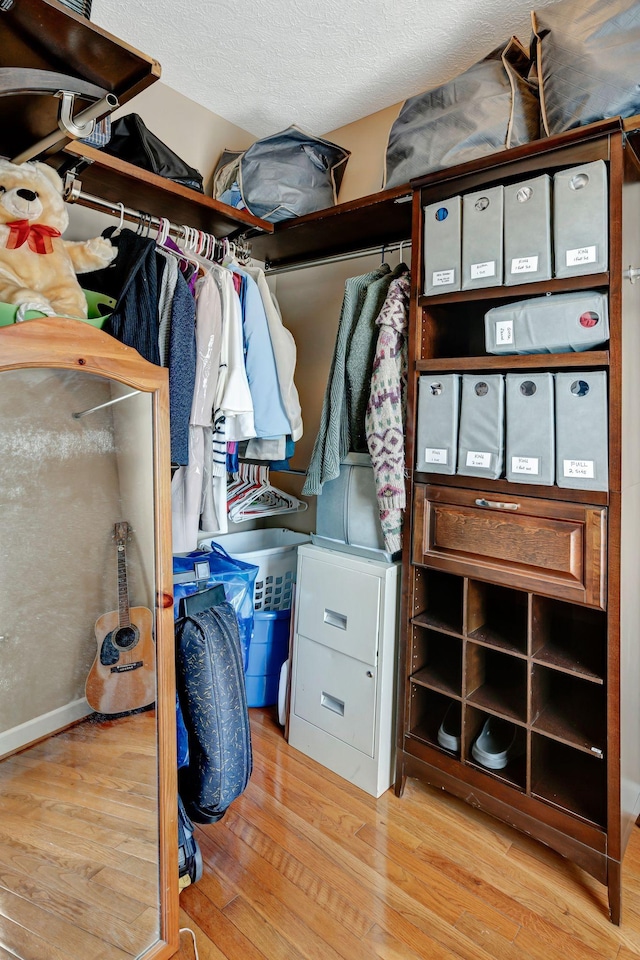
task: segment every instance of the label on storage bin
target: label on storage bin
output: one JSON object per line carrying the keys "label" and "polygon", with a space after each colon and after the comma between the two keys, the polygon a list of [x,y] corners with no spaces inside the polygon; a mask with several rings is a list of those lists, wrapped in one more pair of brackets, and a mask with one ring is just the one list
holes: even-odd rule
{"label": "label on storage bin", "polygon": [[446,465],[448,461],[448,453],[447,449],[431,448],[425,448],[425,462],[428,463]]}
{"label": "label on storage bin", "polygon": [[497,321],[495,325],[495,331],[496,345],[513,345],[514,341],[514,325],[512,320],[505,320],[503,321]]}
{"label": "label on storage bin", "polygon": [[517,258],[513,258],[511,261],[511,274],[520,274],[534,272],[538,271],[538,256],[529,256],[531,257]]}
{"label": "label on storage bin", "polygon": [[573,249],[566,251],[566,267],[584,264],[595,263],[597,260],[597,249],[595,245]]}
{"label": "label on storage bin", "polygon": [[565,460],[563,462],[563,477],[570,478],[594,479],[595,475],[595,462],[588,460]]}
{"label": "label on storage bin", "polygon": [[489,452],[468,451],[466,457],[466,466],[487,469],[491,469],[491,460],[492,454]]}
{"label": "label on storage bin", "polygon": [[455,268],[447,270],[434,271],[432,275],[432,286],[436,286],[453,284],[455,281]]}
{"label": "label on storage bin", "polygon": [[496,260],[481,263],[471,264],[470,271],[471,280],[486,278],[484,277],[494,277],[496,274]]}
{"label": "label on storage bin", "polygon": [[539,475],[539,458],[531,457],[526,457],[512,456],[511,465],[511,469],[512,473]]}

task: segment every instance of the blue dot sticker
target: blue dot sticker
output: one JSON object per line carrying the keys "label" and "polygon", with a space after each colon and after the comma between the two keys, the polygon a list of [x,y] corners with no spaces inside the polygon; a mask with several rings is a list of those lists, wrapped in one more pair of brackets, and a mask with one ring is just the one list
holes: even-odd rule
{"label": "blue dot sticker", "polygon": [[435,214],[436,221],[444,221],[448,217],[449,213],[447,207],[439,207]]}

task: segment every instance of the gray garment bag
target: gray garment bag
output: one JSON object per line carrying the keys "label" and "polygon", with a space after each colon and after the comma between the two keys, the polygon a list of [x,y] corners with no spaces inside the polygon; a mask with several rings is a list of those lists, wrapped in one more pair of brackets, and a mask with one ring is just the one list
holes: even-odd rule
{"label": "gray garment bag", "polygon": [[553,180],[553,221],[555,277],[565,277],[603,272],[608,270],[608,222],[609,210],[607,190],[607,167],[602,159],[555,173]]}
{"label": "gray garment bag", "polygon": [[391,129],[387,147],[385,186],[389,188],[407,183],[413,178],[537,139],[539,135],[539,105],[536,87],[527,79],[531,64],[528,54],[517,39],[513,38],[461,74],[443,85],[406,100]]}
{"label": "gray garment bag", "polygon": [[449,475],[456,474],[459,412],[460,375],[456,374],[420,375],[418,397],[416,470]]}
{"label": "gray garment bag", "polygon": [[501,305],[488,311],[485,315],[485,346],[488,353],[501,355],[520,354],[581,352],[604,343],[609,339],[608,306],[607,295],[596,291],[579,291],[543,296]]}
{"label": "gray garment bag", "polygon": [[504,263],[505,285],[512,285],[550,279],[552,275],[551,236],[551,181],[547,173],[534,178],[504,187]]}
{"label": "gray garment bag", "polygon": [[463,198],[462,271],[462,289],[464,290],[501,285],[503,281],[503,225],[504,189],[502,184],[470,194],[466,194]]}
{"label": "gray garment bag", "polygon": [[537,69],[540,85],[542,120],[547,135],[554,136],[574,127],[617,116],[628,117],[640,113],[640,89],[638,70],[640,59],[640,3],[627,0],[563,0],[532,12],[533,37],[537,54]]}
{"label": "gray garment bag", "polygon": [[446,200],[424,207],[424,262],[425,282],[424,289],[425,295],[434,295],[461,290],[461,245],[462,223],[462,201],[459,195]]}

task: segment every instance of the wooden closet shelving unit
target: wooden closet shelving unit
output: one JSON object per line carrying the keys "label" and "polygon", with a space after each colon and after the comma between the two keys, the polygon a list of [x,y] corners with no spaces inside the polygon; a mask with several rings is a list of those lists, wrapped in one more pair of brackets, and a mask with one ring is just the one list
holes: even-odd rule
{"label": "wooden closet shelving unit", "polygon": [[[640,404],[640,289],[623,274],[640,263],[640,168],[632,144],[636,122],[613,119],[425,177],[413,183],[413,297],[410,330],[407,440],[408,510],[403,561],[403,597],[398,692],[397,795],[401,795],[407,775],[444,789],[555,849],[608,886],[611,921],[621,922],[621,859],[640,808],[640,737],[638,544],[640,540],[640,462],[637,421]],[[607,370],[609,385],[609,490],[601,492],[416,472],[414,468],[418,380],[427,373],[582,369]],[[609,187],[609,273],[423,297],[423,207],[492,185],[512,183],[600,159],[606,162]],[[596,288],[609,294],[610,340],[604,347],[580,354],[492,356],[484,348],[484,313],[497,304],[558,292]],[[503,770],[490,770],[475,762],[470,748],[488,716],[512,722],[518,748]],[[438,728],[448,707],[461,719],[461,749],[454,753],[439,745]]]}

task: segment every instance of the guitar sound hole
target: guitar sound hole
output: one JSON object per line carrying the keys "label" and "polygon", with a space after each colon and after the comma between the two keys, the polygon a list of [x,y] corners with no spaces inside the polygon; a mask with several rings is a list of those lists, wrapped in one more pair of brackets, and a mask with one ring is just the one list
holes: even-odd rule
{"label": "guitar sound hole", "polygon": [[127,650],[134,646],[138,639],[138,632],[133,626],[121,628],[114,633],[113,640],[115,646],[122,650]]}

